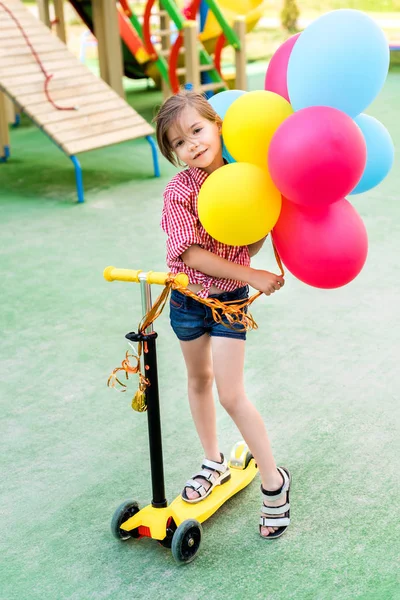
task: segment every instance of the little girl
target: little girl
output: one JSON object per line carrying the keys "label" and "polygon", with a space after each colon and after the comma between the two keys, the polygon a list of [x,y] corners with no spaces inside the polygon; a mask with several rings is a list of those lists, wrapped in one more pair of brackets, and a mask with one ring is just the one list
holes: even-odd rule
{"label": "little girl", "polygon": [[[216,430],[216,416],[212,387],[215,379],[220,402],[235,423],[254,457],[258,466],[262,482],[261,489],[263,501],[259,528],[261,536],[267,539],[277,538],[283,534],[290,522],[289,492],[291,481],[289,470],[276,466],[267,433],[260,414],[247,398],[244,388],[244,357],[246,333],[241,325],[234,324],[227,327],[213,320],[211,309],[206,305],[174,290],[170,302],[171,325],[180,342],[188,374],[188,393],[191,412],[205,455],[200,470],[187,481],[182,492],[183,500],[190,503],[199,502],[211,494],[215,486],[225,483],[230,477],[228,464],[219,448]],[[187,167],[171,180],[165,190],[161,225],[167,236],[167,264],[172,273],[184,272],[189,276],[189,288],[201,298],[214,297],[223,302],[247,299],[249,291],[249,285],[269,296],[284,285],[283,277],[266,271],[250,268],[250,260],[262,247],[264,240],[242,247],[225,245],[212,238],[201,225],[198,215],[197,201],[200,188],[209,175],[224,165],[221,136],[222,121],[204,97],[192,91],[182,91],[164,102],[155,119],[158,145],[162,154],[174,165]]]}

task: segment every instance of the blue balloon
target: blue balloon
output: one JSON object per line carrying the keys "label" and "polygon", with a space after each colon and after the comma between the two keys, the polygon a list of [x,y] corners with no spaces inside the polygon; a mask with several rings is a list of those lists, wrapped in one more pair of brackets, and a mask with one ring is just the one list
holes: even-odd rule
{"label": "blue balloon", "polygon": [[235,100],[247,92],[240,90],[227,90],[214,95],[208,99],[208,101],[222,120],[224,119],[227,111],[230,106]]}
{"label": "blue balloon", "polygon": [[388,174],[393,164],[394,158],[394,145],[390,135],[386,128],[376,119],[365,114],[361,114],[353,120],[360,128],[366,141],[367,149],[367,159],[365,168],[361,178],[356,187],[352,190],[351,195],[361,193],[371,189],[379,184]]}
{"label": "blue balloon", "polygon": [[[208,99],[208,101],[222,120],[224,119],[227,111],[231,105],[235,100],[247,92],[240,90],[227,90],[214,95]],[[236,162],[232,155],[230,154],[225,145],[223,139],[222,141],[223,157],[228,163],[232,163]]]}
{"label": "blue balloon", "polygon": [[222,138],[222,155],[225,160],[228,164],[235,163],[236,161],[233,156],[229,153],[223,140]]}
{"label": "blue balloon", "polygon": [[316,20],[302,32],[293,48],[289,61],[287,78],[290,101],[295,111],[312,106],[328,106],[339,109],[353,118],[365,110],[381,90],[387,76],[390,55],[388,42],[379,26],[368,16],[360,11],[349,9],[340,9],[326,14]]}

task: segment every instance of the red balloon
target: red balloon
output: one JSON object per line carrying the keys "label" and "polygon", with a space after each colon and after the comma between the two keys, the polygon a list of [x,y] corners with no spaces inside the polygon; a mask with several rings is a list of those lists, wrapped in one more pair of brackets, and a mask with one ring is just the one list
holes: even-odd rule
{"label": "red balloon", "polygon": [[364,137],[360,129],[349,116],[335,108],[320,106],[315,106],[299,110],[287,118],[279,127],[272,138],[269,149],[268,158],[269,171],[275,184],[284,196],[292,201],[309,207],[329,204],[342,198],[353,190],[360,179],[365,168],[367,151]]}
{"label": "red balloon", "polygon": [[300,280],[309,285],[319,288],[329,289],[344,286],[354,279],[360,272],[366,260],[368,248],[368,239],[364,223],[355,209],[346,199],[342,199],[332,204],[322,208],[310,210],[295,204],[283,198],[282,209],[277,223],[272,232],[274,244],[283,262],[289,271]]}
{"label": "red balloon", "polygon": [[281,96],[290,102],[287,84],[287,71],[289,59],[294,45],[300,35],[300,32],[287,40],[278,48],[270,60],[266,74],[265,83],[265,90],[274,92]]}

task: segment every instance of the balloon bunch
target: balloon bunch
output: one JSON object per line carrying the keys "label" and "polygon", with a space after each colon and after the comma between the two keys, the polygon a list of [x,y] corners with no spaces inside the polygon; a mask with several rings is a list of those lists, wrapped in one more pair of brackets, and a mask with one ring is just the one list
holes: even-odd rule
{"label": "balloon bunch", "polygon": [[375,98],[385,82],[389,64],[389,48],[383,33],[373,20],[359,10],[341,9],[323,15],[303,31],[286,41],[273,56],[267,70],[264,90],[246,93],[237,91],[223,92],[211,98],[210,102],[223,121],[224,156],[236,161],[217,170],[204,183],[199,196],[199,216],[205,228],[213,237],[227,244],[242,245],[253,243],[271,231],[276,248],[289,271],[301,281],[318,288],[333,288],[345,285],[356,277],[365,263],[368,247],[366,229],[360,216],[345,196],[364,192],[379,184],[389,172],[393,162],[394,150],[391,138],[384,126],[374,118],[361,113]]}

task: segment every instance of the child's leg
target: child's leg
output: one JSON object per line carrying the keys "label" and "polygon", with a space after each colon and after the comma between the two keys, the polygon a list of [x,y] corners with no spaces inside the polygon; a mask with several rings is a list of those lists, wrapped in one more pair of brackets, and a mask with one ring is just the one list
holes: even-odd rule
{"label": "child's leg", "polygon": [[[212,389],[214,379],[211,350],[211,340],[209,335],[205,334],[194,340],[180,343],[186,365],[188,376],[188,395],[191,412],[199,438],[204,450],[205,457],[216,462],[221,462],[217,438],[216,427],[216,412]],[[191,499],[199,498],[199,493],[192,489],[186,488],[186,495]],[[211,484],[202,478],[201,482],[207,490]]]}
{"label": "child's leg", "polygon": [[[272,491],[279,489],[282,484],[282,477],[277,470],[270,443],[263,421],[257,410],[247,398],[244,388],[243,374],[244,368],[245,340],[223,337],[212,337],[212,349],[214,373],[220,402],[234,421],[251,451],[257,463],[260,472],[263,488]],[[277,529],[272,527],[262,527],[261,535],[266,536]],[[268,506],[280,506],[285,501],[279,500],[275,502],[264,502]]]}

